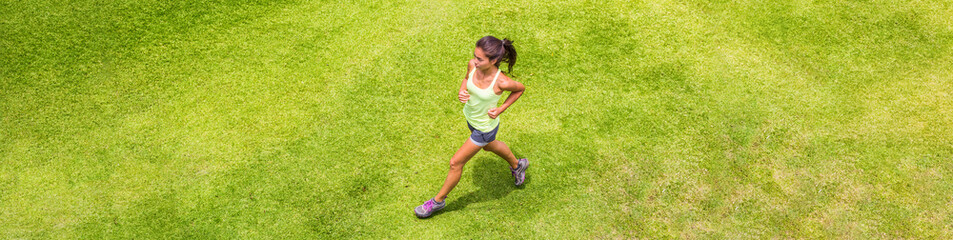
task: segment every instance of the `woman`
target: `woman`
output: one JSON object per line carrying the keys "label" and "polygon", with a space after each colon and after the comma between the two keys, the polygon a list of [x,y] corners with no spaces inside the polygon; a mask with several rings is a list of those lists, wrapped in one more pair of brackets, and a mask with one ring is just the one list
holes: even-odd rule
{"label": "woman", "polygon": [[[517,55],[511,41],[507,39],[501,40],[492,36],[486,36],[477,41],[474,51],[474,58],[469,61],[467,73],[461,84],[459,94],[459,100],[465,104],[463,111],[471,133],[469,137],[452,157],[450,161],[450,169],[447,177],[442,187],[436,196],[415,208],[415,214],[420,218],[425,218],[444,208],[446,204],[445,200],[450,191],[456,186],[460,179],[464,164],[481,149],[495,153],[508,162],[517,187],[522,185],[525,178],[525,172],[529,164],[527,159],[517,159],[507,145],[501,141],[495,139],[499,128],[499,116],[513,104],[522,94],[525,89],[524,85],[507,77],[498,67],[502,61],[508,62],[508,72],[511,72]],[[504,91],[512,92],[502,105],[497,107],[500,98]]]}

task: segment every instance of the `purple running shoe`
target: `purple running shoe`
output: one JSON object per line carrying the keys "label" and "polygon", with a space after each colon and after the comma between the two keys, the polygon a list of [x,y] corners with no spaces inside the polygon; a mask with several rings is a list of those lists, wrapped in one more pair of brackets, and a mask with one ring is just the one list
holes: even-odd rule
{"label": "purple running shoe", "polygon": [[528,159],[523,158],[518,160],[518,165],[516,169],[511,168],[511,172],[515,179],[515,185],[518,186],[522,185],[525,179],[525,173],[527,169],[529,164]]}
{"label": "purple running shoe", "polygon": [[446,204],[446,201],[438,203],[432,198],[421,205],[415,208],[415,213],[418,218],[425,218],[430,217],[434,213],[444,208]]}

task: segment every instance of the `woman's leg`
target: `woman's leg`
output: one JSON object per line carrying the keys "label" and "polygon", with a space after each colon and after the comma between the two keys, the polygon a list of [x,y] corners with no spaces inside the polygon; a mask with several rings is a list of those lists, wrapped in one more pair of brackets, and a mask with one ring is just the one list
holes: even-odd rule
{"label": "woman's leg", "polygon": [[494,140],[483,147],[484,150],[492,152],[496,154],[508,162],[511,168],[515,169],[518,165],[518,161],[508,146],[503,142],[498,140]]}
{"label": "woman's leg", "polygon": [[481,148],[481,147],[472,142],[468,137],[465,142],[452,157],[449,163],[450,167],[447,178],[439,192],[434,198],[437,202],[443,202],[449,193],[458,183],[462,174],[463,167]]}

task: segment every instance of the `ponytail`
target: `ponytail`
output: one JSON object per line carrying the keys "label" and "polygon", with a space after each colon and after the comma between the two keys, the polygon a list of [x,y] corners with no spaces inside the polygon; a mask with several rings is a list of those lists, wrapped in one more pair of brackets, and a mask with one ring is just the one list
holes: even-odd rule
{"label": "ponytail", "polygon": [[517,57],[517,52],[512,44],[512,40],[506,39],[504,38],[502,41],[502,53],[497,63],[497,67],[499,67],[499,63],[504,61],[508,63],[508,70],[506,73],[512,72],[512,69],[515,64]]}

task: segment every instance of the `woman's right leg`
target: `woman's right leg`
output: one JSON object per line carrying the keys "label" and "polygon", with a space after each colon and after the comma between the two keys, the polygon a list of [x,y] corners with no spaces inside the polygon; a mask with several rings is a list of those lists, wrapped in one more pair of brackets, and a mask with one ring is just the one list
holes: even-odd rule
{"label": "woman's right leg", "polygon": [[442,187],[434,199],[439,202],[443,202],[449,193],[458,183],[461,177],[464,165],[482,148],[474,143],[468,138],[464,143],[452,157],[449,163],[450,167],[447,177]]}

